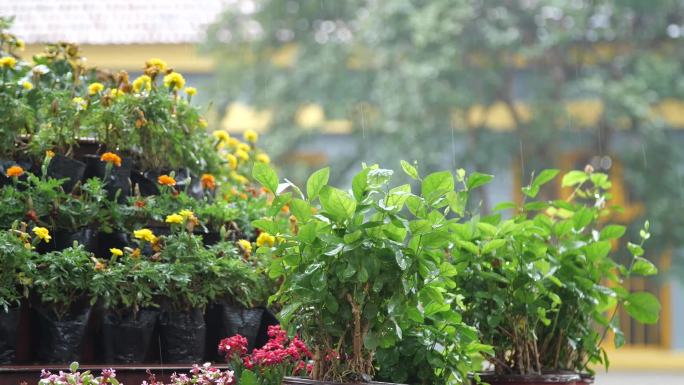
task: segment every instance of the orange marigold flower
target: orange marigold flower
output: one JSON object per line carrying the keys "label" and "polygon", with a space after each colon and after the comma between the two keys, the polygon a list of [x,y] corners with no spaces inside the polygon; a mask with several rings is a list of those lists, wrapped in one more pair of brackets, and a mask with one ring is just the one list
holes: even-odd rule
{"label": "orange marigold flower", "polygon": [[215,189],[216,185],[215,177],[213,175],[209,174],[203,174],[200,179],[202,187],[206,189],[213,190]]}
{"label": "orange marigold flower", "polygon": [[176,181],[173,177],[166,175],[162,175],[158,177],[158,183],[162,185],[170,186],[174,186],[176,185]]}
{"label": "orange marigold flower", "polygon": [[111,163],[118,167],[121,167],[122,161],[122,160],[118,155],[111,152],[107,152],[103,154],[102,155],[100,159],[100,160],[104,162]]}
{"label": "orange marigold flower", "polygon": [[146,201],[144,200],[138,200],[133,204],[138,208],[142,208],[146,206]]}
{"label": "orange marigold flower", "polygon": [[7,177],[18,177],[22,175],[23,175],[24,171],[22,167],[16,165],[8,168],[6,172]]}

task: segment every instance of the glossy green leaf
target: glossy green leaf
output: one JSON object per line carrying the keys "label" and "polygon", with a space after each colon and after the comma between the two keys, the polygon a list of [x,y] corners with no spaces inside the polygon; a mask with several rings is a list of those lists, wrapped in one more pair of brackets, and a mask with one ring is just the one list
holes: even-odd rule
{"label": "glossy green leaf", "polygon": [[340,221],[348,219],[354,214],[357,202],[346,192],[330,186],[324,186],[320,191],[320,199],[323,209],[337,220]]}
{"label": "glossy green leaf", "polygon": [[467,186],[468,190],[471,190],[477,188],[490,182],[495,177],[492,175],[475,172],[468,176],[467,181]]}
{"label": "glossy green leaf", "polygon": [[602,240],[617,239],[623,236],[625,232],[625,226],[619,225],[609,225],[601,230],[600,235],[600,239]]}
{"label": "glossy green leaf", "polygon": [[403,170],[407,175],[416,180],[420,179],[417,169],[412,165],[408,162],[404,160],[401,160],[401,166]]}
{"label": "glossy green leaf", "polygon": [[330,170],[329,166],[324,168],[316,171],[308,178],[306,186],[308,199],[309,201],[313,201],[319,194],[319,193],[324,186],[327,185],[329,178]]}
{"label": "glossy green leaf", "polygon": [[262,163],[258,162],[254,164],[252,172],[252,176],[263,186],[268,189],[275,194],[278,188],[278,177],[276,172],[269,165]]}
{"label": "glossy green leaf", "polygon": [[562,179],[562,187],[573,187],[583,183],[588,180],[588,176],[585,172],[577,170],[573,170],[564,175]]}
{"label": "glossy green leaf", "polygon": [[658,271],[657,267],[650,261],[642,257],[635,257],[630,273],[642,276],[646,276],[657,275]]}
{"label": "glossy green leaf", "polygon": [[637,292],[629,295],[624,304],[625,309],[629,315],[639,322],[647,324],[653,324],[658,321],[661,308],[661,306],[658,300],[653,294],[646,292]]}
{"label": "glossy green leaf", "polygon": [[422,193],[425,198],[426,199],[431,202],[440,196],[445,194],[450,191],[454,190],[454,179],[452,174],[448,171],[441,171],[430,174],[423,179],[422,184]]}

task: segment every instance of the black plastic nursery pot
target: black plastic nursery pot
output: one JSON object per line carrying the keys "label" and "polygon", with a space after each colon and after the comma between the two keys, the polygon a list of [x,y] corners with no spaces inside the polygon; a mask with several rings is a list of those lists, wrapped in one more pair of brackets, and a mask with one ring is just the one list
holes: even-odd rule
{"label": "black plastic nursery pot", "polygon": [[127,197],[131,195],[131,174],[133,165],[133,161],[129,158],[123,156],[122,162],[120,167],[113,166],[106,181],[105,179],[107,164],[100,160],[100,156],[96,155],[85,155],[84,160],[86,164],[85,179],[96,177],[103,179],[110,200],[115,198],[118,192],[118,203],[124,203]]}
{"label": "black plastic nursery pot", "polygon": [[297,377],[285,377],[281,384],[284,385],[364,385],[372,384],[379,385],[403,385],[401,384],[381,382],[374,382],[374,381],[362,383],[344,383],[325,381],[320,381]]}
{"label": "black plastic nursery pot", "polygon": [[[480,380],[491,385],[540,385],[559,384],[576,385],[585,384],[579,374],[575,373],[546,373],[538,375],[534,374],[529,375],[509,374],[499,374],[487,372],[483,373],[479,373]],[[472,383],[477,385],[477,382],[473,379]]]}
{"label": "black plastic nursery pot", "polygon": [[108,259],[111,255],[110,248],[117,248],[122,250],[126,247],[131,245],[131,240],[129,234],[124,232],[120,232],[116,230],[110,233],[100,232],[97,235],[97,251],[94,253],[97,255]]}
{"label": "black plastic nursery pot", "polygon": [[264,308],[256,308],[248,309],[238,306],[225,303],[221,303],[221,321],[223,328],[223,336],[227,337],[239,334],[246,338],[248,342],[248,350],[251,351],[255,346],[258,335],[260,330],[262,318],[264,312]]}
{"label": "black plastic nursery pot", "polygon": [[132,184],[132,188],[143,197],[145,197],[159,194],[159,190],[156,184],[156,176],[152,175],[148,173],[143,173],[136,170],[132,170],[130,175],[130,179]]}
{"label": "black plastic nursery pot", "polygon": [[79,361],[82,346],[91,311],[91,306],[83,306],[78,309],[74,309],[70,312],[61,318],[58,318],[54,311],[48,307],[39,306],[34,307],[37,324],[38,324],[36,354],[39,361],[46,363],[61,363]]}
{"label": "black plastic nursery pot", "polygon": [[86,164],[80,161],[58,154],[53,157],[48,166],[47,172],[48,176],[58,179],[68,178],[62,186],[65,191],[71,191],[77,183],[83,180],[86,169]]}
{"label": "black plastic nursery pot", "polygon": [[200,309],[193,309],[189,311],[178,311],[169,309],[167,310],[162,310],[159,319],[159,329],[161,345],[162,362],[175,363],[197,363],[203,361],[205,351],[206,333],[206,326],[204,318],[204,312]]}
{"label": "black plastic nursery pot", "polygon": [[102,324],[102,330],[104,357],[105,362],[110,363],[140,363],[144,361],[150,349],[152,343],[152,339],[159,314],[159,311],[152,309],[143,309],[135,313],[131,311],[120,313],[109,310],[104,313]]}
{"label": "black plastic nursery pot", "polygon": [[6,312],[0,309],[0,364],[8,364],[14,362],[16,353],[18,335],[17,331],[19,326],[20,308],[11,308]]}
{"label": "black plastic nursery pot", "polygon": [[74,241],[83,246],[87,251],[95,253],[98,251],[98,232],[89,228],[82,228],[76,231],[58,230],[55,234],[55,250],[63,250],[74,245]]}

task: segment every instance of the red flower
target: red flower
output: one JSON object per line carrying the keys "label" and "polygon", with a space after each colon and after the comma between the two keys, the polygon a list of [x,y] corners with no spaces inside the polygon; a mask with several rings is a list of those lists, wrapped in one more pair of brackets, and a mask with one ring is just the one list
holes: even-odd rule
{"label": "red flower", "polygon": [[246,338],[238,334],[234,335],[234,336],[221,340],[219,344],[219,352],[224,354],[227,360],[231,359],[236,355],[239,357],[245,355],[247,352],[247,346],[248,342]]}

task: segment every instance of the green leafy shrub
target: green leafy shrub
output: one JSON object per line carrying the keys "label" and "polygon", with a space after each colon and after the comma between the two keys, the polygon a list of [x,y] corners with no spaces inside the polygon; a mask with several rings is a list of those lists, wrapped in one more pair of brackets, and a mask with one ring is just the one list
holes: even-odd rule
{"label": "green leafy shrub", "polygon": [[[590,168],[585,171],[572,171],[564,175],[561,186],[571,188],[572,192],[566,200],[532,201],[519,205],[508,202],[496,207],[500,210],[513,210],[513,216],[504,220],[501,215],[477,217],[453,226],[455,238],[452,263],[458,272],[455,276],[456,286],[466,306],[465,321],[478,328],[483,342],[494,347],[494,352],[487,357],[498,373],[537,374],[547,371],[591,371],[589,364],[601,363],[609,365],[602,343],[607,331],[613,331],[617,348],[625,342],[614,314],[621,306],[638,322],[651,323],[657,322],[660,305],[654,296],[646,292],[630,293],[623,284],[625,280],[633,276],[657,274],[657,269],[644,257],[641,244],[626,244],[633,257],[626,265],[615,260],[611,253],[626,227],[610,223],[615,208],[608,206],[610,182],[605,174],[593,172]],[[546,170],[538,175],[522,192],[528,198],[535,198],[543,184],[551,182],[559,170]],[[642,233],[642,244],[648,237],[648,223]]]}
{"label": "green leafy shrub", "polygon": [[[454,267],[446,261],[444,249],[449,245],[449,228],[462,214],[467,190],[455,191],[454,175],[446,171],[428,175],[422,181],[422,194],[414,194],[410,185],[391,186],[392,171],[374,166],[365,168],[353,178],[351,194],[328,185],[329,169],[318,170],[308,178],[305,195],[302,190],[288,182],[281,187],[291,187],[292,193],[279,189],[277,173],[265,165],[255,165],[253,175],[269,191],[279,191],[272,206],[288,204],[297,224],[292,230],[275,218],[256,221],[255,225],[264,231],[278,235],[275,242],[264,242],[256,252],[274,257],[269,272],[272,278],[282,277],[284,283],[273,299],[282,303],[281,319],[291,333],[298,331],[311,347],[315,363],[311,377],[318,379],[354,382],[366,379],[375,373],[377,365],[390,364],[390,360],[378,363],[374,361],[376,350],[393,348],[406,338],[418,341],[425,352],[429,352],[430,378],[442,381],[465,381],[472,364],[471,356],[485,347],[478,343],[476,331],[462,322],[460,304],[454,289]],[[406,163],[408,174],[419,180],[418,171]],[[320,211],[313,205],[320,202]]]}
{"label": "green leafy shrub", "polygon": [[91,259],[92,254],[86,251],[81,244],[59,251],[55,251],[42,254],[34,254],[34,260],[35,267],[30,273],[33,283],[33,291],[43,305],[52,309],[57,317],[61,318],[69,312],[73,304],[89,299],[91,294],[91,284],[97,264]]}
{"label": "green leafy shrub", "polygon": [[13,229],[11,230],[0,230],[0,265],[3,269],[0,269],[0,308],[6,311],[11,307],[17,307],[21,298],[27,294],[28,286],[30,279],[25,275],[31,263],[31,243],[28,235],[18,230]]}

